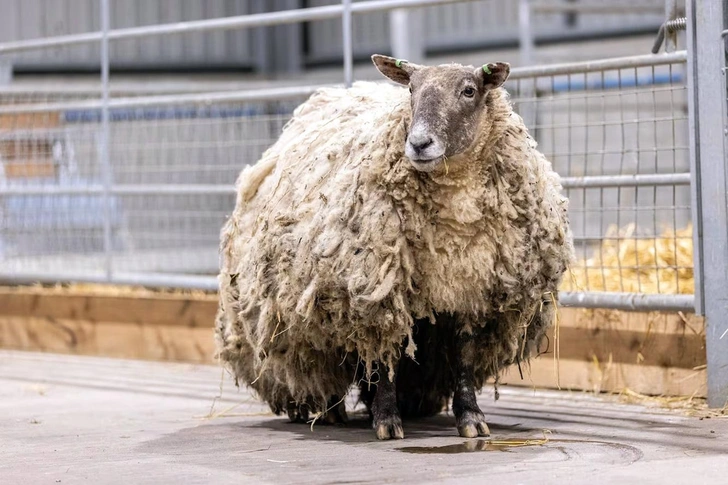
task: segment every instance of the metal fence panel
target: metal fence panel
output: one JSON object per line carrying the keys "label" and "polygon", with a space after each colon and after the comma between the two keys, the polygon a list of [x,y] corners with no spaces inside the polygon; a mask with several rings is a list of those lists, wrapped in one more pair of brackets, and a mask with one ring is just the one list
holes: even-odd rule
{"label": "metal fence panel", "polygon": [[[564,179],[565,190],[571,201],[571,219],[580,261],[563,289],[574,292],[610,291],[661,294],[692,294],[689,172],[684,61],[684,52],[654,65],[644,60],[635,67],[628,59],[586,71],[583,64],[550,68],[517,69],[507,84],[517,111],[524,115],[541,148]],[[254,163],[277,136],[301,97],[283,102],[183,102],[184,96],[171,96],[174,101],[163,106],[133,107],[133,103],[148,104],[130,97],[128,104],[113,100],[111,114],[110,153],[113,170],[113,270],[120,272],[216,274],[219,228],[235,202],[231,187],[243,165]],[[22,195],[23,188],[8,193],[7,186],[19,181],[5,178],[3,245],[0,273],[11,275],[43,273],[100,275],[103,262],[103,237],[99,189],[101,178],[98,150],[99,116],[97,108],[73,109],[69,101],[82,95],[28,97],[16,94],[4,96],[5,104],[16,101],[53,107],[55,101],[67,101],[62,111],[10,116],[1,137],[17,161],[6,158],[6,166],[54,165],[52,177],[24,179],[23,183],[55,187],[56,195]],[[89,189],[85,193],[72,195],[79,185]]]}
{"label": "metal fence panel", "polygon": [[[123,272],[170,272],[214,275],[217,270],[217,250],[220,227],[234,205],[232,185],[242,167],[255,162],[265,148],[274,142],[290,115],[292,103],[228,103],[223,105],[187,104],[165,107],[111,110],[110,156],[114,186],[127,187],[126,191],[114,191],[112,198],[112,230],[113,270]],[[5,129],[0,130],[0,159],[5,170],[0,179],[0,211],[1,215],[0,273],[14,275],[49,272],[70,275],[99,275],[103,268],[102,176],[98,148],[100,128],[99,110],[69,110],[34,115],[5,115]],[[31,186],[46,189],[31,193],[27,188]],[[179,186],[203,189],[179,191]]]}
{"label": "metal fence panel", "polygon": [[[233,204],[232,184],[243,166],[256,161],[264,149],[275,140],[293,108],[309,90],[289,88],[252,95],[236,93],[142,96],[111,100],[108,153],[110,181],[105,178],[105,154],[97,93],[68,90],[61,95],[6,91],[0,107],[0,154],[3,170],[0,186],[0,274],[20,282],[37,276],[101,280],[110,263],[111,274],[147,281],[161,281],[164,274],[208,275],[207,288],[217,270],[218,230]],[[687,56],[683,53],[516,69],[507,85],[517,109],[564,180],[565,191],[570,198],[572,225],[580,259],[565,287],[565,300],[579,304],[631,308],[691,308],[693,301],[688,145],[684,63]],[[463,14],[452,5],[446,10],[456,17]],[[207,22],[205,29],[228,28]],[[383,4],[367,3],[367,9],[376,10]],[[470,22],[477,13],[465,9]],[[466,22],[443,17],[443,22]],[[170,50],[172,58],[182,51]]]}
{"label": "metal fence panel", "polygon": [[587,72],[565,68],[555,75],[516,75],[507,85],[512,93],[516,109],[524,115],[532,133],[558,173],[564,178],[565,191],[570,200],[570,216],[579,262],[573,269],[573,279],[567,279],[565,289],[571,291],[604,291],[661,294],[693,294],[688,138],[684,54],[671,64],[631,67],[629,62]]}

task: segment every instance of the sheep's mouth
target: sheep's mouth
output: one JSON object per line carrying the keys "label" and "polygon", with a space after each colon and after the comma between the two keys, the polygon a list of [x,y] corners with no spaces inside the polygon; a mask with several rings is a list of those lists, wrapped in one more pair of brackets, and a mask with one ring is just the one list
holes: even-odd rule
{"label": "sheep's mouth", "polygon": [[414,159],[410,158],[412,164],[416,170],[425,172],[429,172],[435,169],[440,163],[443,159],[443,156],[439,156],[434,158],[429,159],[421,158]]}

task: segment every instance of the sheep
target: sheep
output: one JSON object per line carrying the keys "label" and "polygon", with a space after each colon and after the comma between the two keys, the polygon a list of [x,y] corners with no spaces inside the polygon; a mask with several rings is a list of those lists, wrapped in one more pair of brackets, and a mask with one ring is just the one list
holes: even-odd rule
{"label": "sheep", "polygon": [[313,412],[333,423],[347,421],[343,398],[355,384],[361,383],[361,398],[370,409],[374,431],[379,439],[404,438],[401,415],[431,415],[441,411],[451,397],[458,434],[468,437],[490,434],[474,393],[514,363],[519,365],[537,353],[556,312],[558,286],[574,253],[567,212],[568,200],[562,195],[559,178],[510,104],[503,86],[511,67],[502,61],[477,67],[455,64],[424,66],[376,54],[371,59],[382,74],[396,83],[357,82],[350,88],[321,88],[296,109],[280,136],[255,165],[244,168],[238,178],[236,207],[221,231],[219,288],[220,304],[215,327],[218,357],[239,382],[249,385],[278,414],[286,412],[292,421],[306,421]]}

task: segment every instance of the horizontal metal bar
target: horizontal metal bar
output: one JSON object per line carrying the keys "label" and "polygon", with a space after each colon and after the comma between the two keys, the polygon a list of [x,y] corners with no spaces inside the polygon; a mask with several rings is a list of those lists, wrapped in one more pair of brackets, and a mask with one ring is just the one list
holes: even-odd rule
{"label": "horizontal metal bar", "polygon": [[[187,104],[217,104],[231,102],[277,101],[294,99],[309,96],[320,88],[342,86],[341,84],[323,84],[319,85],[295,86],[265,89],[243,90],[228,92],[214,92],[149,96],[138,96],[112,99],[109,103],[111,109]],[[669,54],[636,56],[607,59],[603,60],[520,68],[513,69],[510,79],[520,79],[534,77],[572,74],[615,69],[641,67],[685,62],[687,58],[685,50]],[[101,102],[97,100],[79,100],[57,103],[35,103],[0,106],[0,114],[47,112],[88,109],[93,110],[101,109]]]}
{"label": "horizontal metal bar", "polygon": [[[575,79],[571,78],[557,82],[552,79],[543,79],[536,85],[539,96],[543,96],[553,93],[571,93],[579,91],[601,91],[613,89],[619,90],[619,96],[623,96],[627,94],[629,88],[643,88],[649,86],[671,85],[684,82],[684,78],[681,72],[673,72],[662,74],[652,74],[636,78],[629,76],[624,77],[614,74],[607,76],[602,76],[602,79],[594,79],[587,81],[580,79]],[[636,92],[635,89],[630,92]]]}
{"label": "horizontal metal bar", "polygon": [[[110,92],[118,96],[139,95],[148,95],[178,93],[180,94],[205,92],[249,90],[259,88],[270,84],[270,82],[250,81],[186,80],[157,80],[152,84],[141,84],[130,81],[117,80],[110,88]],[[0,86],[0,94],[5,95],[45,96],[62,95],[83,95],[88,98],[92,95],[100,96],[101,86],[86,78],[84,81],[71,84],[58,83],[48,84],[38,80],[25,80],[21,83]],[[289,86],[296,85],[290,82]]]}
{"label": "horizontal metal bar", "polygon": [[[99,273],[44,273],[35,274],[0,274],[0,283],[9,284],[23,284],[69,282],[106,283],[125,285],[155,287],[170,287],[214,291],[218,290],[218,281],[216,276],[202,276],[168,273],[140,273],[116,272],[112,274],[111,280],[107,280],[106,275]],[[634,311],[677,311],[694,312],[694,295],[674,295],[596,292],[560,292],[559,297],[560,304],[565,307],[600,308]]]}
{"label": "horizontal metal bar", "polygon": [[687,62],[687,52],[683,50],[665,54],[656,55],[652,54],[614,58],[592,61],[514,68],[509,76],[509,80],[536,77],[575,74],[643,67],[683,63]]}
{"label": "horizontal metal bar", "polygon": [[[195,195],[236,194],[234,185],[208,184],[120,184],[110,186],[110,193],[114,195]],[[13,195],[17,196],[38,195],[54,196],[69,195],[101,195],[104,190],[103,184],[92,184],[79,186],[47,185],[0,185],[0,196],[6,196]]]}
{"label": "horizontal metal bar", "polygon": [[691,173],[676,173],[674,174],[648,174],[626,175],[615,175],[572,177],[565,177],[561,179],[562,187],[567,189],[576,188],[595,188],[618,187],[659,186],[677,186],[690,185],[691,177]]}
{"label": "horizontal metal bar", "polygon": [[113,272],[110,281],[104,273],[50,273],[28,274],[0,274],[0,283],[13,285],[22,284],[69,282],[74,283],[94,283],[154,287],[161,287],[195,289],[210,291],[218,291],[218,282],[216,276],[200,276],[184,274],[166,273],[143,273]]}
{"label": "horizontal metal bar", "polygon": [[[298,86],[264,89],[246,90],[227,92],[212,92],[189,94],[180,94],[149,96],[142,96],[111,99],[108,104],[111,109],[115,109],[186,104],[195,104],[210,105],[233,102],[248,102],[277,101],[300,98],[309,96],[319,89],[325,87],[344,86],[339,84],[325,84],[321,85]],[[102,106],[101,100],[82,100],[54,103],[37,103],[0,106],[0,114],[51,112],[71,110],[100,110]]]}
{"label": "horizontal metal bar", "polygon": [[[184,33],[238,29],[255,27],[279,25],[341,17],[344,10],[342,4],[280,11],[203,20],[172,23],[111,30],[107,33],[109,40],[116,40]],[[101,32],[86,33],[10,42],[0,44],[0,54],[53,47],[94,43],[100,41],[102,36]],[[355,3],[351,7],[351,13],[364,13],[390,10],[398,8],[411,8],[464,2],[469,0],[375,0]]]}
{"label": "horizontal metal bar", "polygon": [[599,308],[633,311],[676,311],[695,312],[695,299],[694,295],[645,294],[635,293],[603,292],[560,292],[559,297],[560,304],[566,307]]}
{"label": "horizontal metal bar", "polygon": [[536,12],[549,13],[571,13],[594,14],[624,14],[647,13],[664,13],[664,5],[648,4],[607,3],[601,4],[581,4],[577,3],[569,4],[561,4],[549,2],[532,2],[531,9]]}
{"label": "horizontal metal bar", "polygon": [[[565,177],[561,179],[563,189],[583,188],[628,187],[651,186],[677,186],[690,185],[690,173],[672,174],[617,175],[605,176]],[[193,195],[216,194],[235,194],[235,189],[233,185],[218,184],[117,184],[110,187],[110,193],[116,195]],[[0,185],[0,195],[100,195],[104,189],[102,184],[94,184],[75,186],[51,185]]]}
{"label": "horizontal metal bar", "polygon": [[117,185],[111,187],[111,193],[115,195],[184,195],[229,194],[234,195],[236,192],[234,185],[210,184],[165,184],[143,185]]}

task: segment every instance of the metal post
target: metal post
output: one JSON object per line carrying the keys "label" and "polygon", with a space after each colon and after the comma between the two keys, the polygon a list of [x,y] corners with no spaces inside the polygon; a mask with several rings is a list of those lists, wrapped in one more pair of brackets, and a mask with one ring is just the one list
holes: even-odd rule
{"label": "metal post", "polygon": [[534,41],[531,20],[531,9],[529,0],[520,0],[519,5],[519,35],[520,61],[522,66],[530,66],[533,62],[533,55]]}
{"label": "metal post", "polygon": [[[520,58],[521,67],[531,66],[533,62],[534,35],[532,31],[531,17],[532,11],[529,0],[520,0],[519,5],[519,36]],[[535,79],[531,80],[524,80],[518,83],[518,97],[524,101],[518,105],[518,112],[529,129],[535,130],[537,105],[535,98],[536,93],[535,86]]]}
{"label": "metal post", "polygon": [[[272,66],[272,57],[269,53],[268,31],[269,27],[262,26],[251,28],[250,35],[255,63],[256,68],[259,73],[269,74],[273,71]],[[250,0],[249,5],[251,14],[261,14],[266,12],[265,4],[265,0]]]}
{"label": "metal post", "polygon": [[8,59],[4,59],[0,56],[0,86],[9,84],[12,82],[13,74],[13,69],[11,61]]}
{"label": "metal post", "polygon": [[[676,50],[677,42],[677,31],[665,31],[665,52],[673,52]],[[675,19],[677,15],[677,0],[665,0],[665,21],[667,21]]]}
{"label": "metal post", "polygon": [[[302,65],[302,50],[301,43],[302,23],[286,23],[252,28],[251,37],[255,62],[258,72],[268,75],[279,73],[295,74],[301,71]],[[301,10],[301,0],[251,0],[249,4],[251,13],[255,15],[272,15]]]}
{"label": "metal post", "polygon": [[100,145],[99,149],[101,173],[104,190],[102,195],[103,215],[104,250],[105,256],[105,272],[107,281],[111,282],[113,278],[112,230],[111,225],[111,185],[112,181],[109,143],[110,139],[109,112],[109,41],[108,34],[110,26],[109,0],[101,0],[101,26],[102,30],[101,47],[101,73],[102,95]]}
{"label": "metal post", "polygon": [[353,0],[342,0],[342,5],[343,9],[342,14],[343,55],[344,63],[344,79],[346,87],[351,87],[353,80],[353,49],[351,4]]}
{"label": "metal post", "polygon": [[392,52],[392,56],[402,59],[406,59],[414,63],[421,63],[424,58],[424,48],[422,26],[422,11],[414,9],[395,9],[389,12],[390,32],[390,40]]}
{"label": "metal post", "polygon": [[725,56],[721,33],[725,26],[723,1],[687,0],[688,88],[690,151],[693,194],[692,215],[694,227],[694,255],[696,311],[705,315],[708,386],[708,404],[712,407],[723,407],[728,400],[728,294],[728,166],[725,147],[726,111]]}
{"label": "metal post", "polygon": [[[267,29],[269,35],[268,39],[271,50],[273,67],[276,72],[281,73],[295,74],[301,72],[302,68],[302,60],[303,56],[301,39],[302,33],[302,23],[293,23],[293,24],[273,26]],[[303,2],[300,0],[277,0],[265,2],[268,5],[275,4],[275,9],[281,11],[294,11],[301,8]]]}

